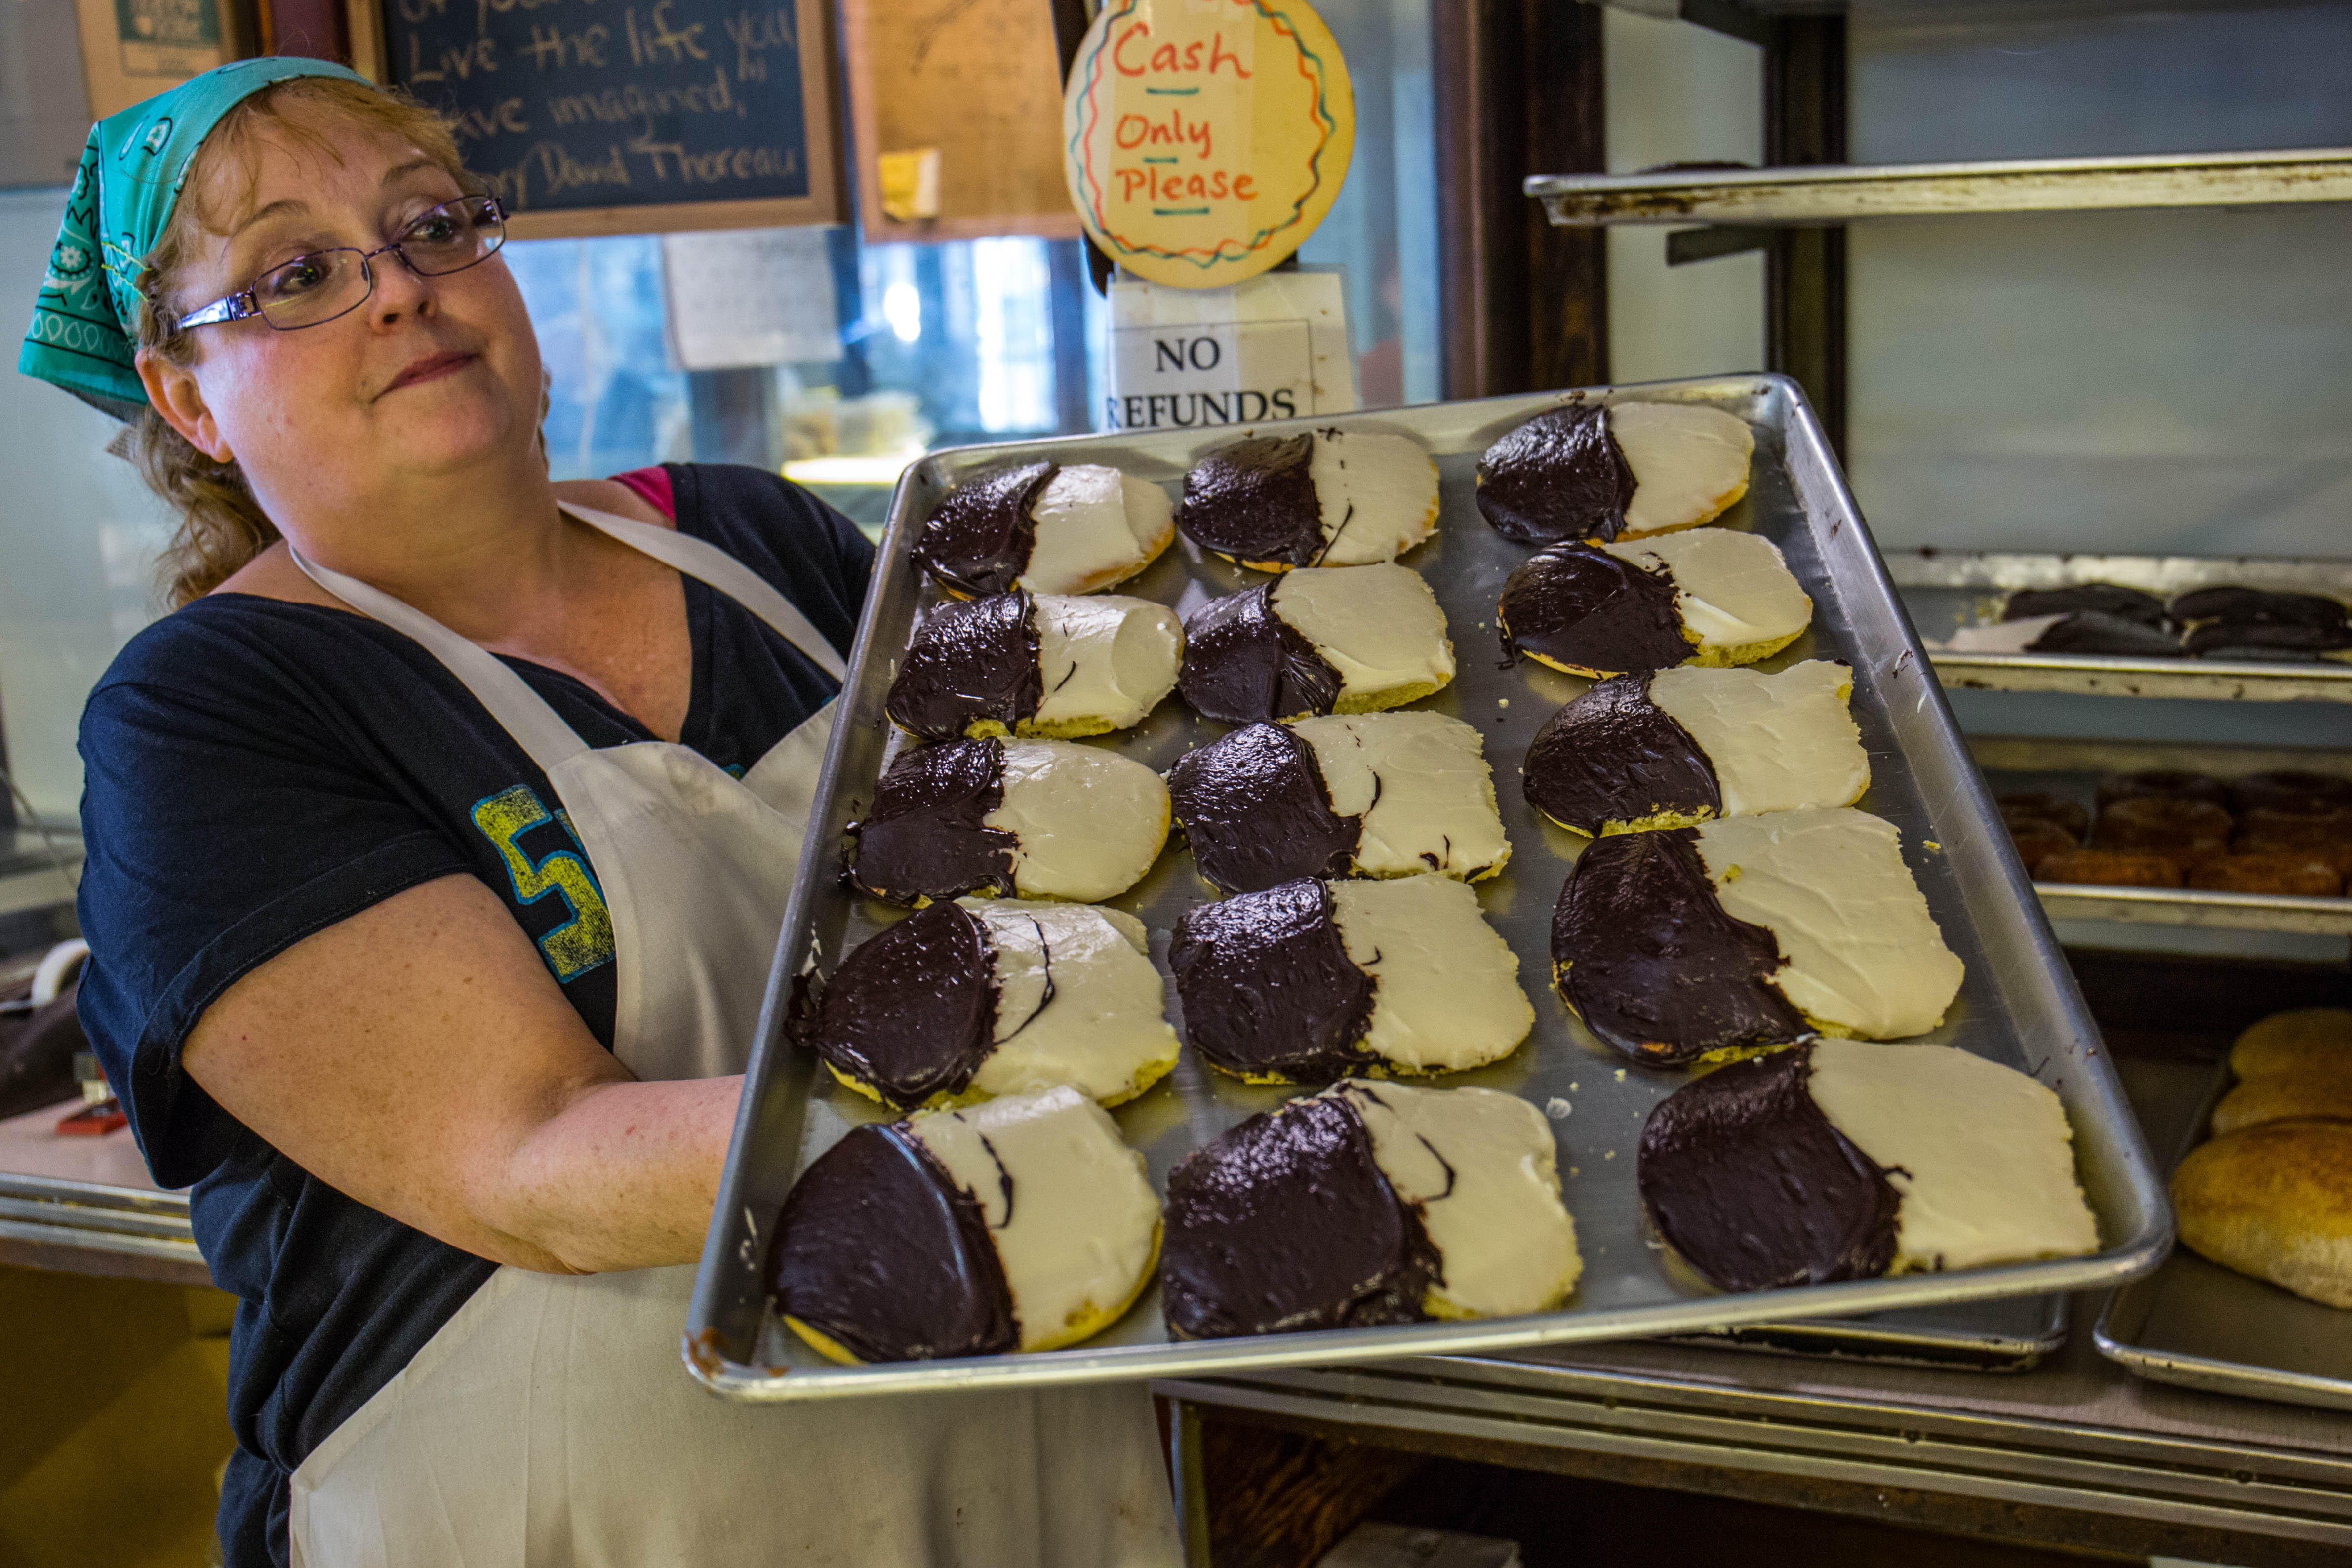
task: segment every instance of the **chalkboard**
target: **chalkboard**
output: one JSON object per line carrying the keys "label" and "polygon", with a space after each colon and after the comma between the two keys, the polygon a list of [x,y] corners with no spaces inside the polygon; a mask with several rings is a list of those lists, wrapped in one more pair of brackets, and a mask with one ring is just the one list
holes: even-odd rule
{"label": "chalkboard", "polygon": [[826,65],[831,50],[824,0],[383,0],[388,74],[449,120],[467,163],[509,205],[510,232],[520,237],[840,222],[842,218]]}

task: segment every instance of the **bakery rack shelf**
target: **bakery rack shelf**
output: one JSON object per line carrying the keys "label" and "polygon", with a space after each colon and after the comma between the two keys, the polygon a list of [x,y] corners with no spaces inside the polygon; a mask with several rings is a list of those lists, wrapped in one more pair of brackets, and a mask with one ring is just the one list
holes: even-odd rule
{"label": "bakery rack shelf", "polygon": [[1527,194],[1542,200],[1552,224],[1566,226],[1709,224],[1741,226],[1834,225],[1872,218],[2032,212],[2264,205],[2352,200],[2352,147],[2270,151],[1880,165],[1825,165],[1747,169],[1667,169],[1643,174],[1532,175],[1524,182]]}
{"label": "bakery rack shelf", "polygon": [[1949,689],[2123,696],[2279,701],[2352,701],[2352,665],[2326,662],[2257,662],[2059,654],[1963,651],[1938,647],[1957,630],[1998,619],[2000,598],[2016,590],[2104,583],[2136,588],[2164,597],[2199,588],[2224,585],[2326,595],[2352,601],[2352,560],[2267,557],[2217,557],[1938,551],[1886,552],[1885,562],[1942,682]]}
{"label": "bakery rack shelf", "polygon": [[[2224,780],[2273,770],[2346,771],[2343,752],[2317,748],[2252,747],[1976,735],[1969,738],[1969,750],[1997,795],[2015,791],[2052,791],[2076,794],[2087,801],[2100,774],[2167,769],[2200,773]],[[2045,913],[2053,920],[2095,919],[2145,924],[2352,937],[2352,898],[2305,897],[2172,889],[2035,882],[2034,888]]]}

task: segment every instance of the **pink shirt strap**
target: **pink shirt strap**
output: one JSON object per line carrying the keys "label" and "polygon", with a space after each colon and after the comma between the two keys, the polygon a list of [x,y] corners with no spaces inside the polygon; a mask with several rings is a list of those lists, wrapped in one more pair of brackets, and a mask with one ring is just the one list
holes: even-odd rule
{"label": "pink shirt strap", "polygon": [[612,475],[613,479],[629,488],[674,522],[677,515],[672,479],[665,468],[655,466]]}

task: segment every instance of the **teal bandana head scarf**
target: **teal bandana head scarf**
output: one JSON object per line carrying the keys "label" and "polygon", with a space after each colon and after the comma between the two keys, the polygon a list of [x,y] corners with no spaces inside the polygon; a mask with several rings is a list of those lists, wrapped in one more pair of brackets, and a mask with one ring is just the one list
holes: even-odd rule
{"label": "teal bandana head scarf", "polygon": [[133,418],[148,401],[133,364],[139,297],[136,285],[144,259],[167,226],[191,164],[206,136],[236,103],[274,83],[307,76],[341,78],[365,84],[365,78],[330,61],[289,57],[242,60],[217,68],[95,124],[86,144],[18,364],[22,373],[57,384],[119,418]]}

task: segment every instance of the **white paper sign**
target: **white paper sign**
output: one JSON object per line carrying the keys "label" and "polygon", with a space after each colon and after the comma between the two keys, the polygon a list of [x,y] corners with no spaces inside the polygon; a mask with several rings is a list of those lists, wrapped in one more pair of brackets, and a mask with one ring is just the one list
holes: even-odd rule
{"label": "white paper sign", "polygon": [[688,370],[711,370],[839,359],[842,352],[831,261],[825,229],[814,227],[671,233],[662,237],[669,338],[679,366]]}
{"label": "white paper sign", "polygon": [[1110,287],[1111,322],[1110,387],[1100,420],[1103,428],[1197,428],[1351,411],[1360,406],[1348,335],[1342,276],[1337,268],[1268,273],[1225,290],[1177,289],[1128,279]]}

